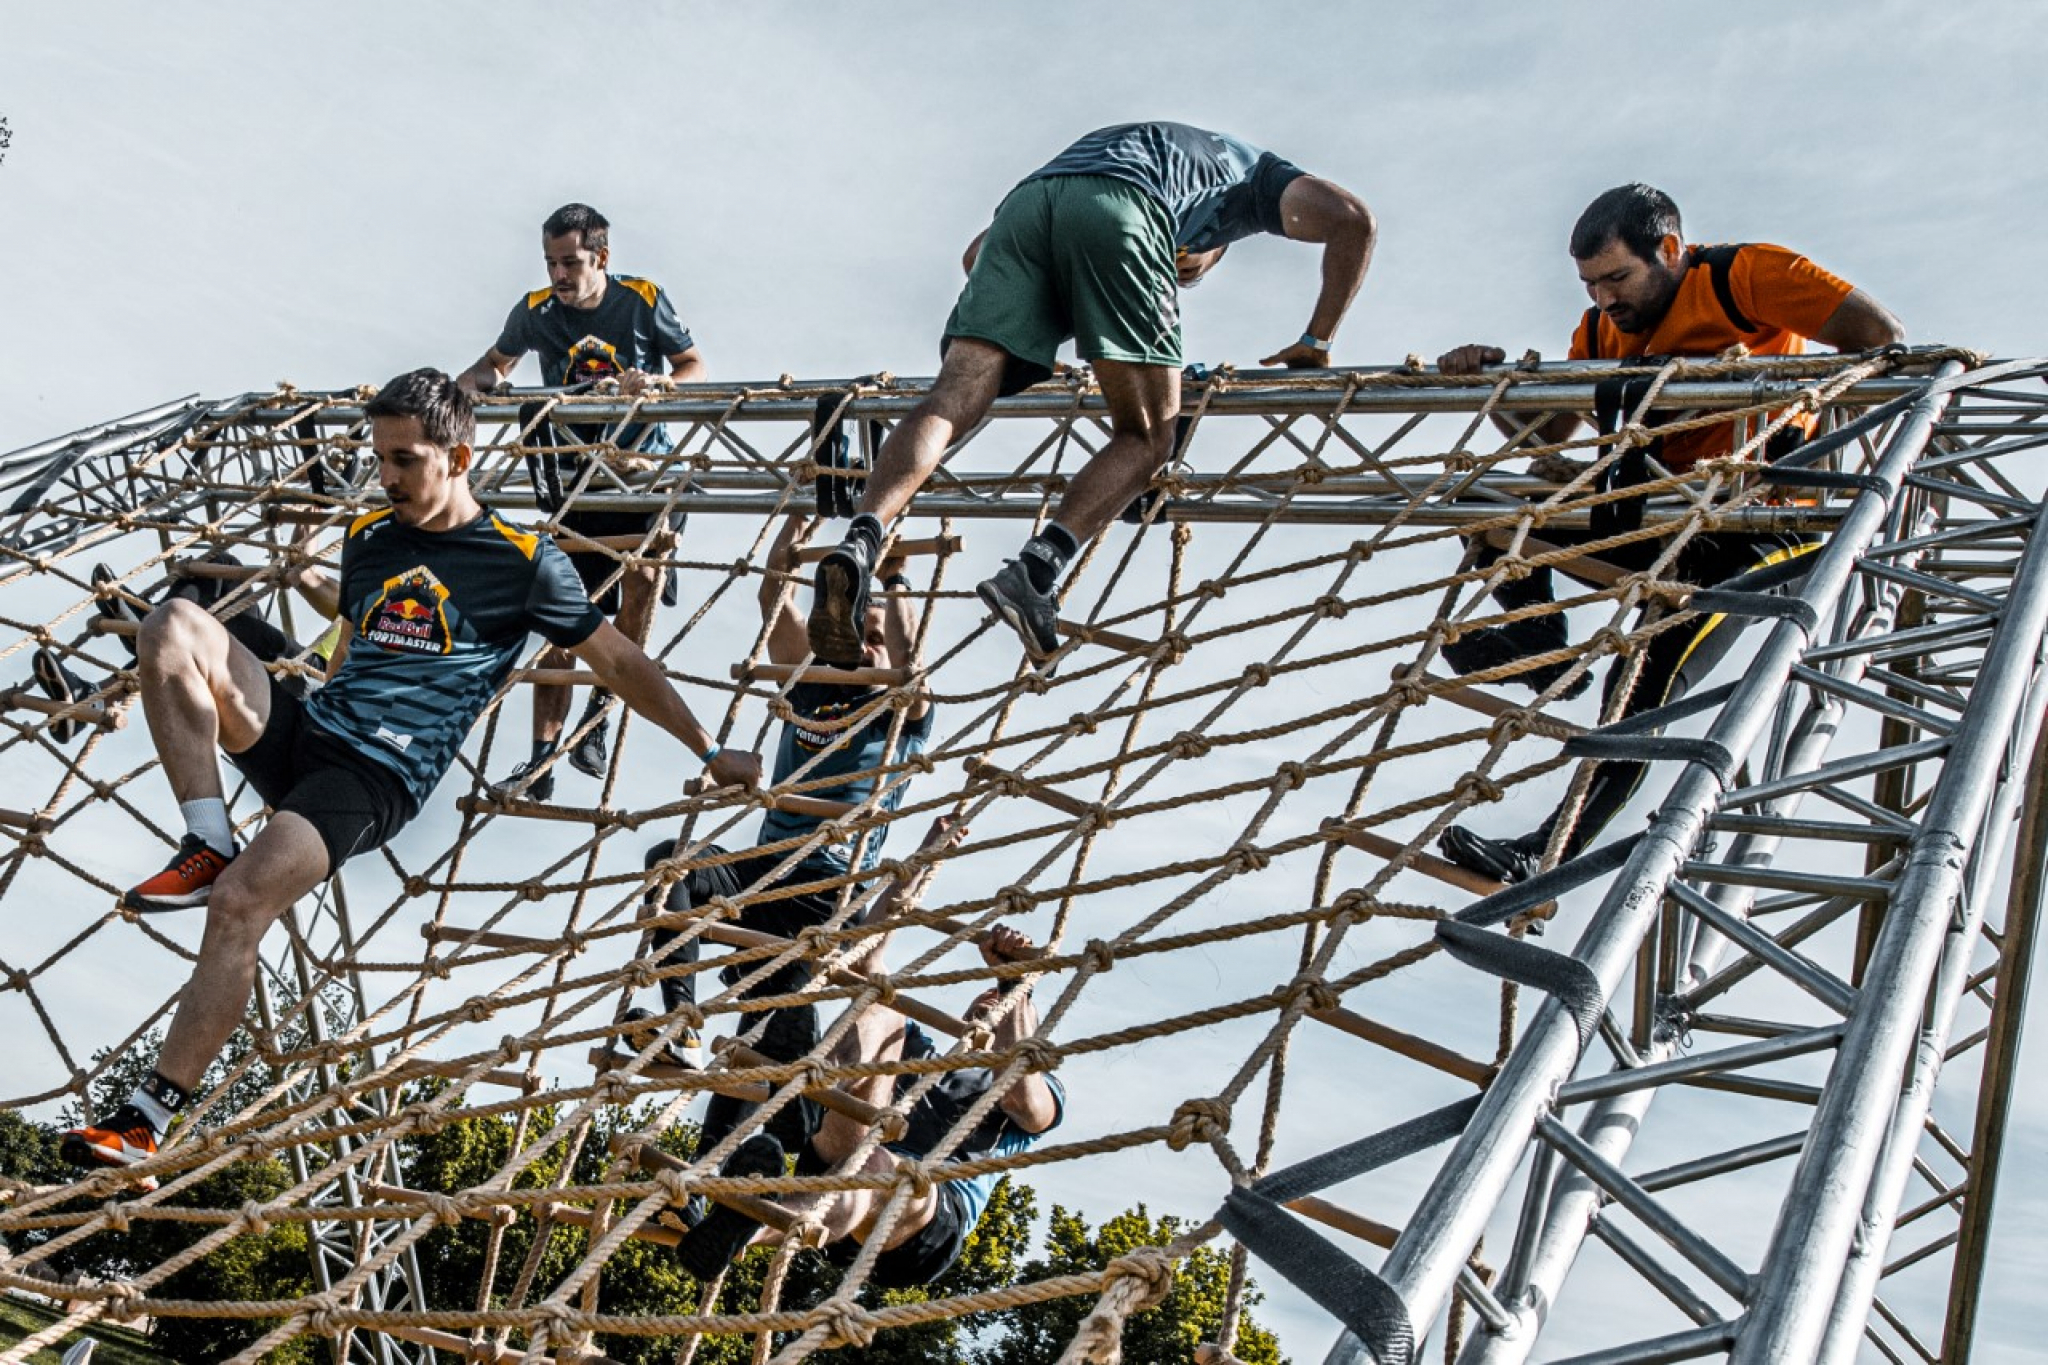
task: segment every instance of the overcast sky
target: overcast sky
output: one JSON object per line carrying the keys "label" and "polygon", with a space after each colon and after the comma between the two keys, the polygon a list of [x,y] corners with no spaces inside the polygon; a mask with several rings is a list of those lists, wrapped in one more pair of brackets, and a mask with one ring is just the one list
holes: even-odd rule
{"label": "overcast sky", "polygon": [[[1677,197],[1694,240],[1774,240],[1806,251],[1892,307],[1913,337],[2020,355],[2048,350],[2048,246],[2037,226],[2048,200],[2040,141],[2048,9],[2022,4],[1427,5],[655,5],[621,2],[597,8],[494,4],[0,6],[0,238],[12,268],[0,328],[0,453],[180,395],[372,383],[423,363],[458,370],[485,349],[517,295],[542,283],[537,225],[565,200],[592,202],[613,219],[614,267],[664,284],[719,380],[930,372],[963,247],[1010,184],[1090,127],[1137,118],[1176,118],[1232,132],[1355,190],[1379,215],[1380,252],[1333,353],[1341,363],[1386,363],[1479,339],[1559,357],[1583,302],[1563,246],[1577,209],[1608,185],[1645,178]],[[1255,239],[1185,302],[1190,358],[1251,364],[1300,332],[1315,288],[1315,253]],[[2037,1343],[2019,1296],[2041,1272],[2043,1107],[2028,1103],[2007,1152],[2009,1200],[1980,1359],[2029,1359]],[[1297,1362],[1321,1358],[1328,1320],[1266,1277],[1270,1316]],[[1220,1192],[1208,1167],[1179,1211],[1201,1217]]]}

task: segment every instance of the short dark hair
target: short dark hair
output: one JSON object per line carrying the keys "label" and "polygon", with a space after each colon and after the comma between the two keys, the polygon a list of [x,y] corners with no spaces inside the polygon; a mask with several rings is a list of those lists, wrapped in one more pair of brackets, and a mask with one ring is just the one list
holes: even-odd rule
{"label": "short dark hair", "polygon": [[417,418],[428,441],[444,449],[473,445],[476,425],[473,403],[468,393],[443,371],[429,367],[402,374],[386,383],[363,410],[368,418]]}
{"label": "short dark hair", "polygon": [[1583,261],[1597,254],[1618,239],[1642,260],[1654,260],[1659,246],[1667,235],[1683,237],[1679,209],[1668,194],[1640,182],[1612,188],[1596,198],[1583,212],[1572,230],[1569,247],[1572,257]]}
{"label": "short dark hair", "polygon": [[586,204],[570,203],[556,210],[545,220],[542,230],[545,238],[560,237],[573,232],[579,233],[582,247],[595,253],[607,249],[609,221],[600,213]]}

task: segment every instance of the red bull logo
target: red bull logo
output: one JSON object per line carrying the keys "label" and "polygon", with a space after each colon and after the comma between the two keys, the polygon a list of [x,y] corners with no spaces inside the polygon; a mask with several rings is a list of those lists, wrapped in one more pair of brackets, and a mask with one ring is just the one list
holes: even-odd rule
{"label": "red bull logo", "polygon": [[423,622],[431,619],[433,614],[432,609],[425,604],[413,599],[406,598],[391,602],[389,606],[390,610],[406,620]]}

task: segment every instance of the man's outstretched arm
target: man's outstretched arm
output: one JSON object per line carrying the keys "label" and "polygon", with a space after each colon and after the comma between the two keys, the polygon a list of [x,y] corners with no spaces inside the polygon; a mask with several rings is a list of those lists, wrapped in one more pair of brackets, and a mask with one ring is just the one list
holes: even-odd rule
{"label": "man's outstretched arm", "polygon": [[[1369,208],[1352,193],[1329,181],[1304,174],[1287,185],[1280,198],[1281,218],[1288,239],[1323,244],[1322,286],[1305,332],[1325,343],[1330,342],[1354,299],[1369,266],[1377,235],[1376,222]],[[1329,365],[1329,352],[1298,341],[1259,363],[1297,368],[1317,368]]]}
{"label": "man's outstretched arm", "polygon": [[[641,648],[609,622],[603,622],[582,643],[571,647],[571,653],[590,666],[601,684],[622,699],[627,706],[678,738],[693,754],[702,755],[712,750],[715,740],[711,732],[701,724],[662,671]],[[718,748],[707,765],[707,772],[719,785],[760,786],[761,764],[758,754]]]}
{"label": "man's outstretched arm", "polygon": [[[1059,1100],[1044,1076],[1030,1072],[1018,1080],[997,1102],[1006,1115],[1025,1132],[1039,1135],[1054,1126],[1060,1118]],[[1011,1007],[992,1030],[992,1048],[1004,1049],[1037,1032],[1038,1018],[1028,990],[1018,989],[1010,994]],[[997,925],[980,944],[984,960],[991,966],[1032,956],[1034,946],[1028,936],[1006,925]],[[987,992],[975,1002],[970,1018],[993,1005],[1002,995],[1000,989]]]}
{"label": "man's outstretched arm", "polygon": [[492,347],[470,367],[457,376],[456,382],[474,398],[495,389],[517,364],[519,357],[505,354]]}
{"label": "man's outstretched arm", "polygon": [[1905,329],[1897,317],[1862,289],[1855,289],[1841,302],[1816,334],[1814,339],[1841,352],[1864,351],[1902,343],[1907,339]]}

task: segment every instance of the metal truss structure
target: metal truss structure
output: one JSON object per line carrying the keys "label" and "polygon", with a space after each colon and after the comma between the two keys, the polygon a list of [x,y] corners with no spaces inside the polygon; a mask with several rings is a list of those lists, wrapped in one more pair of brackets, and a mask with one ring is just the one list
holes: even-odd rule
{"label": "metal truss structure", "polygon": [[[1567,753],[1651,759],[1660,802],[1649,830],[1484,901],[1492,923],[1568,894],[1589,905],[1565,973],[1574,984],[1531,1009],[1499,1069],[1435,1149],[1433,1174],[1369,1281],[1374,1297],[1330,1305],[1349,1325],[1326,1359],[1404,1365],[1448,1319],[1472,1320],[1458,1360],[1473,1365],[1558,1356],[1545,1338],[1574,1326],[1581,1365],[1719,1358],[1741,1361],[1962,1360],[1972,1342],[2048,846],[2048,763],[2042,763],[2048,573],[2041,480],[2019,472],[2048,442],[2048,366],[2021,361],[1966,369],[1953,359],[1936,372],[1871,378],[1829,400],[1806,504],[1738,511],[1748,525],[1826,530],[1828,542],[1794,596],[1729,608],[1766,613],[1741,676],[1656,718],[1696,733],[1664,737],[1627,723],[1580,738]],[[1180,466],[1157,518],[1171,522],[1455,527],[1499,517],[1545,484],[1489,468],[1446,479],[1446,429],[1472,439],[1481,412],[1514,414],[1525,432],[1551,412],[1588,412],[1607,366],[1580,363],[1486,387],[1389,370],[1313,378],[1249,375],[1189,395],[1197,430],[1238,453]],[[375,494],[351,397],[288,394],[171,404],[0,460],[0,537],[19,560],[137,531],[158,535],[166,555],[220,527],[264,525],[251,500],[311,458],[332,500]],[[785,509],[817,395],[841,390],[866,445],[917,401],[921,385],[846,381],[754,390],[699,385],[650,403],[585,403],[581,420],[669,422],[684,453],[641,479],[596,468],[577,505],[764,517]],[[1007,398],[917,499],[918,514],[1018,520],[1040,516],[1070,468],[1107,439],[1101,401],[1080,385]],[[265,1002],[340,1033],[366,1012],[361,982],[329,969],[354,951],[340,882],[265,963]],[[1799,399],[1815,369],[1671,382],[1659,405],[1699,412]],[[313,1224],[321,1287],[373,1259],[385,1223]],[[530,509],[537,492],[516,458],[479,465],[487,504]],[[357,1334],[336,1357],[388,1364],[432,1353],[383,1335]],[[417,1269],[403,1256],[366,1282],[370,1299],[417,1303]],[[510,449],[529,418],[505,402],[483,408],[488,444]],[[1477,1246],[1506,1232],[1506,1260],[1490,1279],[1466,1272]],[[1668,1112],[1690,1154],[1670,1160],[1657,1125]],[[359,1174],[346,1162],[331,1200],[356,1206]],[[1573,1269],[1601,1265],[1599,1295],[1574,1294]],[[344,1126],[367,1117],[344,1107],[322,1120]],[[307,1073],[303,1086],[332,1084],[332,1067]]]}

